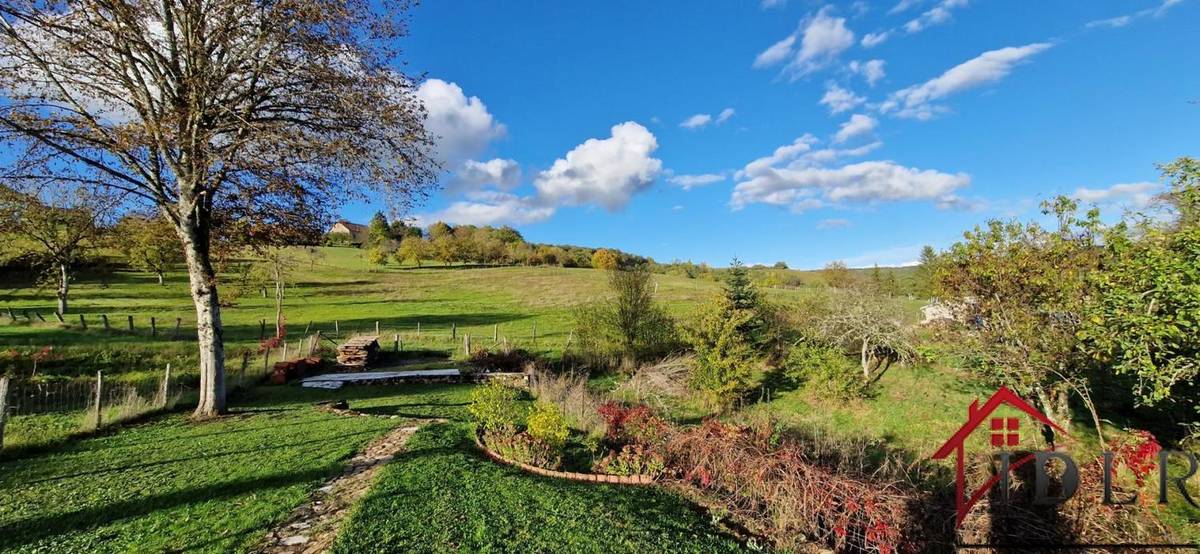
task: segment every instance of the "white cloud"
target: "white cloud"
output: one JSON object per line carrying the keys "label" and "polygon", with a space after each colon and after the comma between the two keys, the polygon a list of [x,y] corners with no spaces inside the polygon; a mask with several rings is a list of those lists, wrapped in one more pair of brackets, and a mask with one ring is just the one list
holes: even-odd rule
{"label": "white cloud", "polygon": [[873,87],[879,80],[885,77],[886,73],[884,68],[886,61],[879,59],[873,59],[865,62],[860,62],[856,60],[852,61],[847,65],[847,69],[851,72],[862,76],[866,81],[868,85]]}
{"label": "white cloud", "polygon": [[836,167],[826,166],[844,157],[865,155],[879,146],[877,142],[853,149],[811,149],[816,142],[810,135],[804,135],[790,144],[776,149],[772,155],[752,161],[734,176],[737,180],[730,203],[735,210],[756,203],[786,207],[795,212],[831,205],[850,203],[870,203],[913,200],[929,200],[933,201],[952,196],[956,190],[970,184],[970,177],[963,173],[952,174],[902,166],[890,161],[867,161]]}
{"label": "white cloud", "polygon": [[887,267],[904,267],[918,265],[921,250],[924,245],[906,245],[871,251],[841,260],[850,268],[869,268],[874,266]]}
{"label": "white cloud", "polygon": [[822,230],[827,230],[844,228],[848,227],[852,224],[849,220],[840,218],[830,218],[828,219],[823,219],[816,224],[816,228]]}
{"label": "white cloud", "polygon": [[891,31],[883,31],[876,33],[869,33],[863,36],[860,44],[865,48],[871,48],[884,42],[891,36]]}
{"label": "white cloud", "polygon": [[761,0],[760,5],[761,9],[767,9],[783,7],[787,4],[787,0]]}
{"label": "white cloud", "polygon": [[1183,0],[1163,0],[1157,7],[1144,9],[1133,13],[1095,21],[1088,22],[1085,26],[1089,28],[1100,27],[1104,27],[1117,28],[1126,26],[1139,19],[1150,16],[1159,17],[1163,16],[1170,8],[1178,4],[1182,3]]}
{"label": "white cloud", "polygon": [[850,110],[865,102],[866,98],[856,95],[851,91],[841,87],[835,83],[831,82],[826,84],[826,91],[818,103],[828,106],[832,114],[836,114],[841,112]]}
{"label": "white cloud", "polygon": [[716,119],[716,124],[721,124],[727,121],[734,116],[736,112],[733,108],[724,108],[718,115]]}
{"label": "white cloud", "polygon": [[825,7],[809,20],[803,31],[800,48],[796,53],[794,60],[788,66],[794,77],[800,77],[826,66],[842,52],[855,44],[855,34],[845,26],[846,19],[829,16],[830,8]]}
{"label": "white cloud", "polygon": [[847,28],[845,18],[830,16],[831,8],[826,6],[802,22],[800,28],[792,34],[777,42],[759,54],[754,61],[754,68],[770,67],[792,58],[783,69],[795,79],[816,71],[828,65],[844,51],[855,43],[855,34]]}
{"label": "white cloud", "polygon": [[1162,188],[1158,183],[1148,182],[1136,182],[1116,184],[1106,188],[1097,189],[1081,187],[1074,192],[1073,197],[1084,203],[1104,205],[1113,205],[1133,209],[1141,209],[1149,205]]}
{"label": "white cloud", "polygon": [[933,104],[933,102],[958,92],[1002,79],[1010,73],[1014,66],[1038,53],[1051,47],[1051,43],[1035,43],[1018,47],[1008,47],[986,52],[948,70],[938,77],[924,83],[902,89],[891,94],[888,99],[880,105],[880,112],[893,113],[898,116],[926,120],[944,108]]}
{"label": "white cloud", "polygon": [[903,27],[905,31],[911,34],[919,32],[929,27],[941,24],[949,21],[952,17],[951,11],[954,9],[967,6],[968,0],[943,0],[934,7],[924,12],[919,16],[907,22]]}
{"label": "white cloud", "polygon": [[893,15],[907,10],[921,3],[924,0],[900,0],[895,6],[888,11],[888,15]]}
{"label": "white cloud", "polygon": [[507,193],[488,191],[480,191],[468,195],[468,200],[454,202],[444,209],[432,214],[420,215],[414,218],[418,226],[426,226],[437,221],[442,221],[456,225],[495,225],[510,224],[517,225],[537,223],[550,218],[557,211],[554,206],[540,203],[537,199],[520,197]]}
{"label": "white cloud", "polygon": [[519,184],[521,173],[519,165],[515,160],[498,158],[483,162],[467,159],[449,181],[446,190],[453,192],[477,190],[489,186],[493,186],[503,189],[511,189]]}
{"label": "white cloud", "polygon": [[756,58],[753,64],[753,68],[760,68],[769,67],[782,62],[786,59],[791,56],[796,38],[795,33],[778,41],[759,54]]}
{"label": "white cloud", "polygon": [[696,114],[691,116],[680,123],[680,127],[688,129],[699,129],[711,123],[713,118],[710,114],[704,113],[700,114]]}
{"label": "white cloud", "polygon": [[707,185],[722,181],[726,179],[725,175],[709,173],[710,174],[678,175],[673,175],[666,180],[673,185],[679,186],[685,190],[689,190],[693,188]]}
{"label": "white cloud", "polygon": [[634,122],[627,122],[612,126],[610,138],[587,140],[556,161],[549,169],[540,173],[534,183],[540,198],[552,203],[574,205],[595,203],[613,212],[623,208],[632,196],[650,187],[662,170],[662,161],[650,156],[657,148],[656,137],[644,127]]}
{"label": "white cloud", "polygon": [[877,120],[867,115],[861,114],[853,114],[848,121],[842,124],[835,136],[833,142],[837,144],[843,143],[855,137],[872,133],[877,128]]}
{"label": "white cloud", "polygon": [[426,128],[435,138],[436,157],[445,169],[451,170],[466,160],[476,157],[484,151],[492,140],[502,137],[506,131],[504,125],[497,122],[484,103],[476,96],[467,97],[457,84],[437,79],[429,79],[421,84],[415,94],[423,103],[427,111]]}

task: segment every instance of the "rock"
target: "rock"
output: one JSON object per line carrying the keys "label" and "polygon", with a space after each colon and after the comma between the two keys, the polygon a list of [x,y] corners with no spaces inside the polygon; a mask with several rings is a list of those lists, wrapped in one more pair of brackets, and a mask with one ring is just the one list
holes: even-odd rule
{"label": "rock", "polygon": [[296,535],[286,538],[281,542],[286,546],[296,546],[305,544],[309,542],[309,538],[305,536],[301,535]]}

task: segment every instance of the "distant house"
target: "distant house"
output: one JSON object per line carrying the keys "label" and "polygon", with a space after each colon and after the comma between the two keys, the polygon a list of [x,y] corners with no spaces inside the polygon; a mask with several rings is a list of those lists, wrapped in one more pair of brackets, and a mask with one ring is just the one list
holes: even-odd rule
{"label": "distant house", "polygon": [[332,235],[345,235],[348,237],[347,242],[356,246],[360,246],[368,240],[368,226],[349,222],[344,220],[339,220],[330,228],[327,234]]}

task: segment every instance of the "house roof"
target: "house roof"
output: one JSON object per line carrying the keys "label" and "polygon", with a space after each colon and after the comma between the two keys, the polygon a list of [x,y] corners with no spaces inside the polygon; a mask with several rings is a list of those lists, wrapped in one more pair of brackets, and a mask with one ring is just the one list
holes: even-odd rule
{"label": "house roof", "polygon": [[1002,404],[1006,404],[1024,412],[1038,421],[1053,428],[1066,435],[1066,431],[1051,421],[1047,417],[1027,403],[1014,393],[1005,387],[1001,387],[980,407],[977,399],[969,406],[969,418],[956,433],[940,447],[932,457],[934,459],[942,459],[958,448],[960,448],[971,433]]}

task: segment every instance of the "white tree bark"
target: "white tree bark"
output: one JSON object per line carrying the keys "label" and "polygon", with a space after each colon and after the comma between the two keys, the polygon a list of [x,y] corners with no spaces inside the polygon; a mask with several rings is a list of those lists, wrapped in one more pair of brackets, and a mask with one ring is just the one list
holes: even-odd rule
{"label": "white tree bark", "polygon": [[68,307],[69,279],[69,269],[66,263],[59,263],[59,284],[57,292],[58,306],[58,312],[61,316],[66,314]]}
{"label": "white tree bark", "polygon": [[198,419],[214,417],[226,411],[224,368],[223,333],[216,283],[216,277],[210,256],[210,247],[207,235],[203,233],[193,212],[182,219],[179,231],[184,247],[190,283],[190,290],[196,311],[200,369],[199,401],[193,416]]}

